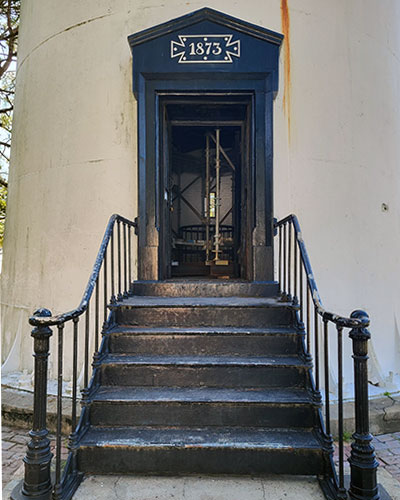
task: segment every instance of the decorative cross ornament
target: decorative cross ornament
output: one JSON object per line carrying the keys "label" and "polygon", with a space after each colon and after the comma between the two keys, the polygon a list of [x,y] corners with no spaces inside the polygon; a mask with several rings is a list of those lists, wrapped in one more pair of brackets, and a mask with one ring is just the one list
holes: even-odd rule
{"label": "decorative cross ornament", "polygon": [[217,35],[178,35],[179,41],[171,40],[171,58],[179,58],[177,63],[233,63],[233,57],[241,58],[241,44],[240,40],[233,41],[233,34]]}

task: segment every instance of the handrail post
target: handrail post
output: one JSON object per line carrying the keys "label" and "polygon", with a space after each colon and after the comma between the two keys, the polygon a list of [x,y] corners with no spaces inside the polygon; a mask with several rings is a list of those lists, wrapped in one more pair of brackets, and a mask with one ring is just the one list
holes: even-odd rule
{"label": "handrail post", "polygon": [[[34,339],[34,393],[33,416],[33,425],[32,429],[29,433],[31,440],[27,446],[27,453],[23,460],[25,464],[25,472],[23,482],[16,487],[11,496],[13,500],[29,499],[46,500],[50,498],[52,486],[50,475],[50,468],[51,460],[53,455],[50,450],[50,442],[47,436],[48,432],[46,426],[47,404],[47,378],[49,347],[49,340],[52,335],[52,330],[46,326],[38,326],[33,329],[31,335]],[[45,317],[51,317],[51,312],[46,309],[40,309],[34,312],[34,316]]]}
{"label": "handrail post", "polygon": [[[349,493],[350,498],[358,500],[379,500],[380,497],[377,482],[377,471],[378,463],[375,456],[374,448],[371,443],[372,437],[369,431],[368,374],[368,341],[370,338],[370,332],[365,328],[354,328],[348,333],[353,342],[354,373],[355,395],[355,432],[353,436],[354,441],[351,445],[351,455],[349,459],[351,471],[351,477]],[[364,319],[368,325],[369,318],[367,313],[360,310],[356,310],[351,314],[351,318]]]}

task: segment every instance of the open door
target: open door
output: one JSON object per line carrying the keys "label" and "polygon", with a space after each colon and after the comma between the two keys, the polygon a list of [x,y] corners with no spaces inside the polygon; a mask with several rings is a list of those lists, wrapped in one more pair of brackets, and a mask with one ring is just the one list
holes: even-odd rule
{"label": "open door", "polygon": [[160,225],[160,274],[166,279],[171,278],[171,213],[173,209],[172,200],[172,188],[170,148],[171,148],[171,128],[170,123],[167,118],[167,109],[162,107],[161,133],[162,137],[161,146],[161,162],[163,166],[161,170],[160,195],[161,218]]}
{"label": "open door", "polygon": [[162,175],[162,188],[163,224],[160,262],[164,263],[164,278],[176,277],[231,278],[248,279],[251,228],[247,228],[251,211],[249,183],[251,179],[249,150],[250,136],[250,112],[249,99],[241,95],[236,98],[231,96],[203,96],[180,98],[175,97],[165,98],[162,107]]}

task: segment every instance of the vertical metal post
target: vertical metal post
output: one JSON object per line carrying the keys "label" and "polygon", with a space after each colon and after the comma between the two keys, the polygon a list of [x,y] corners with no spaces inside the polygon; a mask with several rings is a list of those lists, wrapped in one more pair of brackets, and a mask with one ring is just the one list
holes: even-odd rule
{"label": "vertical metal post", "polygon": [[210,138],[208,134],[206,136],[206,174],[205,193],[206,205],[205,207],[206,213],[206,265],[210,260]]}
{"label": "vertical metal post", "polygon": [[[47,407],[47,381],[49,346],[49,340],[52,335],[52,330],[46,326],[34,327],[31,334],[34,339],[34,393],[33,416],[33,427],[29,434],[31,439],[27,446],[27,452],[24,459],[25,467],[25,473],[22,485],[18,485],[12,493],[11,498],[15,500],[28,497],[42,500],[49,499],[52,487],[50,475],[50,465],[53,454],[50,451],[50,442],[47,436],[48,432],[46,427]],[[51,317],[51,312],[46,309],[40,309],[34,312],[34,316],[41,317]]]}
{"label": "vertical metal post", "polygon": [[328,326],[328,322],[325,318],[323,321],[324,327],[323,332],[324,330],[324,378],[325,400],[325,423],[326,433],[329,438],[331,433],[330,416],[330,396],[329,392],[330,388],[329,383],[329,345]]}
{"label": "vertical metal post", "polygon": [[116,302],[115,293],[115,278],[114,257],[114,232],[115,224],[112,228],[110,245],[111,243],[111,303],[115,303]]}
{"label": "vertical metal post", "polygon": [[72,401],[71,431],[69,438],[68,444],[68,448],[72,455],[72,473],[75,474],[77,469],[77,439],[78,437],[76,432],[77,422],[77,386],[78,352],[78,331],[79,317],[75,317],[73,320],[73,358]]}
{"label": "vertical metal post", "polygon": [[292,270],[291,266],[292,264],[292,226],[291,222],[289,222],[288,229],[288,300],[290,301],[292,298],[291,280]]}
{"label": "vertical metal post", "polygon": [[[380,496],[377,483],[376,473],[378,465],[375,455],[374,448],[371,443],[372,437],[369,431],[368,379],[368,341],[370,338],[370,332],[366,328],[355,328],[350,331],[349,335],[353,342],[354,375],[355,397],[355,433],[352,435],[354,440],[351,446],[351,455],[349,460],[351,471],[351,477],[349,494],[351,499],[364,500],[378,500]],[[369,323],[369,316],[365,311],[357,310],[351,314],[351,318],[359,319],[364,321],[367,326]]]}
{"label": "vertical metal post", "polygon": [[85,315],[85,337],[84,360],[84,389],[85,391],[88,387],[89,375],[89,347],[90,337],[89,339],[90,331],[90,301],[87,306],[87,309]]}
{"label": "vertical metal post", "polygon": [[128,270],[129,288],[129,292],[132,292],[132,285],[133,287],[132,280],[132,260],[131,241],[131,226],[128,226]]}
{"label": "vertical metal post", "polygon": [[315,370],[315,378],[316,390],[319,391],[320,387],[320,370],[319,349],[319,327],[318,329],[319,323],[319,317],[316,305],[314,308],[314,342]]}
{"label": "vertical metal post", "polygon": [[282,226],[279,226],[278,229],[279,240],[279,244],[278,263],[279,263],[278,268],[278,278],[280,290],[281,294],[283,289],[282,282]]}
{"label": "vertical metal post", "polygon": [[94,350],[96,354],[98,352],[99,340],[99,283],[100,275],[99,275],[96,280],[95,289],[95,335]]}
{"label": "vertical metal post", "polygon": [[73,320],[73,368],[72,391],[72,406],[71,427],[72,433],[74,432],[76,427],[77,421],[77,380],[78,358],[78,329],[79,317],[75,317]]}
{"label": "vertical metal post", "polygon": [[121,242],[120,225],[120,221],[118,218],[117,223],[117,259],[118,281],[118,300],[122,300],[122,295],[121,290],[122,286],[121,271]]}
{"label": "vertical metal post", "polygon": [[287,290],[286,286],[287,282],[287,234],[286,223],[284,223],[283,228],[283,279],[283,283],[282,290],[281,290],[283,298],[286,299],[287,297]]}
{"label": "vertical metal post", "polygon": [[306,282],[306,322],[307,348],[308,354],[311,354],[311,340],[310,321],[310,291],[308,286]]}
{"label": "vertical metal post", "polygon": [[123,296],[126,297],[128,296],[128,289],[127,282],[128,284],[127,276],[128,272],[127,267],[127,241],[126,228],[126,224],[124,221],[122,225],[123,231],[123,251],[124,271],[123,275],[124,277],[124,291]]}
{"label": "vertical metal post", "polygon": [[343,344],[342,337],[343,327],[338,325],[337,324],[338,344],[338,435],[338,440],[339,462],[338,466],[339,472],[339,481],[337,497],[341,499],[347,499],[346,490],[344,486],[344,462],[343,423]]}
{"label": "vertical metal post", "polygon": [[58,362],[57,377],[58,381],[57,388],[57,417],[56,440],[56,458],[55,483],[53,495],[53,500],[61,500],[62,496],[61,473],[61,440],[62,418],[62,393],[63,371],[63,341],[64,323],[61,323],[58,327],[58,354],[57,358]]}
{"label": "vertical metal post", "polygon": [[301,254],[300,256],[299,269],[300,276],[299,277],[300,285],[299,283],[300,291],[299,297],[300,305],[300,318],[303,323],[304,314],[303,310],[304,306],[303,297],[303,267],[301,258]]}
{"label": "vertical metal post", "polygon": [[294,235],[294,265],[294,285],[293,302],[296,306],[298,303],[298,255],[297,236],[295,232]]}
{"label": "vertical metal post", "polygon": [[103,265],[103,269],[104,275],[103,280],[103,327],[104,329],[107,319],[107,313],[108,295],[108,291],[107,260],[107,247],[106,247],[104,255]]}
{"label": "vertical metal post", "polygon": [[216,202],[215,213],[216,217],[215,218],[215,257],[214,259],[216,263],[219,259],[219,255],[220,249],[219,250],[220,240],[219,224],[220,214],[220,129],[216,129],[216,195],[215,204]]}

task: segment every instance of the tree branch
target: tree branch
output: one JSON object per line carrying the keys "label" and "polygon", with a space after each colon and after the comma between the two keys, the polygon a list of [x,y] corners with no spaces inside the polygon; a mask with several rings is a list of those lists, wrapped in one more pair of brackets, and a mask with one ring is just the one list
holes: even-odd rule
{"label": "tree branch", "polygon": [[6,15],[7,21],[7,26],[6,31],[10,32],[7,37],[3,39],[7,44],[7,55],[5,60],[1,61],[0,66],[0,79],[8,69],[13,59],[15,50],[15,44],[18,32],[18,28],[13,26],[12,11],[12,6],[13,0],[8,0],[7,7]]}
{"label": "tree branch", "polygon": [[0,151],[0,154],[8,163],[10,159],[7,156],[4,152],[5,151]]}

